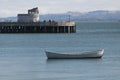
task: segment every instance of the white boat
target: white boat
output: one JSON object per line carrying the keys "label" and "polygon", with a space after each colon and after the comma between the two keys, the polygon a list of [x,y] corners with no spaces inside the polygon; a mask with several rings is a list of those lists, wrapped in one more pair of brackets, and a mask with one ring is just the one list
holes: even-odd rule
{"label": "white boat", "polygon": [[64,52],[66,53],[52,52],[46,51],[46,55],[48,59],[73,59],[86,58],[101,58],[103,56],[104,50],[103,48],[102,50],[92,51],[81,52],[77,53],[78,52],[74,53],[70,53]]}

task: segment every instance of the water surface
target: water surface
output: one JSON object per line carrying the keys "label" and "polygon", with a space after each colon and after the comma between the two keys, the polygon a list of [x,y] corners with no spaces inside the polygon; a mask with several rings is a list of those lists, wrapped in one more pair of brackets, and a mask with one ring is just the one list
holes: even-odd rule
{"label": "water surface", "polygon": [[[86,22],[88,23],[84,23],[80,22],[82,23],[77,23],[77,33],[59,34],[0,34],[0,80],[119,80],[120,78],[119,73],[120,75],[120,23],[114,22],[108,23],[110,22],[104,23],[92,23]],[[99,49],[105,49],[105,53],[102,59],[73,59],[65,60],[67,59],[59,60],[49,60],[47,59],[44,51],[46,50],[51,51],[62,51],[73,52],[98,50]]]}

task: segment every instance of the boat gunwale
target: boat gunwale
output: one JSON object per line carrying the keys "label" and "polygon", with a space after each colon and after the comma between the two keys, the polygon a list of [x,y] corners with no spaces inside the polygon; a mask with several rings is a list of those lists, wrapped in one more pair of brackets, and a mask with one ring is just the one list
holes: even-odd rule
{"label": "boat gunwale", "polygon": [[87,54],[92,53],[90,54],[94,53],[92,54],[100,52],[98,53],[104,53],[104,49],[100,49],[102,50],[92,51],[85,51],[78,53],[80,52],[71,52],[73,53],[65,52],[57,52],[45,51],[47,53],[56,54],[60,54],[63,55],[61,54],[66,55],[76,55]]}

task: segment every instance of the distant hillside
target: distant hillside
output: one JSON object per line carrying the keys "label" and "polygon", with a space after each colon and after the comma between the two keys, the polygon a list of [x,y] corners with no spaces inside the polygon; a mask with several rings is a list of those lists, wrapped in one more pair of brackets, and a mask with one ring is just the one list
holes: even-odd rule
{"label": "distant hillside", "polygon": [[50,19],[60,21],[68,21],[69,19],[69,14],[70,16],[71,21],[119,21],[120,19],[120,11],[109,11],[97,10],[99,11],[85,12],[87,13],[73,12],[69,12],[62,14],[51,14],[41,15],[41,20],[49,20]]}
{"label": "distant hillside", "polygon": [[100,11],[95,11],[82,14],[79,18],[79,20],[89,20],[87,21],[92,20],[95,21],[93,20],[102,21],[116,21],[120,20],[120,11],[104,11],[98,10]]}
{"label": "distant hillside", "polygon": [[[72,12],[70,11],[66,13],[58,14],[50,14],[40,15],[40,19],[41,21],[46,20],[46,21],[50,20],[61,21],[70,21],[68,20],[75,21],[120,21],[120,11],[110,11],[99,10],[95,11],[83,13],[79,12]],[[17,17],[9,17],[7,18],[0,18],[0,21],[17,21]]]}
{"label": "distant hillside", "polygon": [[9,17],[5,18],[0,18],[0,22],[16,22],[17,21],[17,17]]}

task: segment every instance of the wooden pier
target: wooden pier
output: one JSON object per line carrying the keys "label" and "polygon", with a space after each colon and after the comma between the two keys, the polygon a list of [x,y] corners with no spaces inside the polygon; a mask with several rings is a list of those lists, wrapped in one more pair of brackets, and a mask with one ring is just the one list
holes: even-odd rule
{"label": "wooden pier", "polygon": [[47,22],[43,21],[45,22],[0,22],[0,33],[75,33],[76,31],[76,27],[75,22]]}

